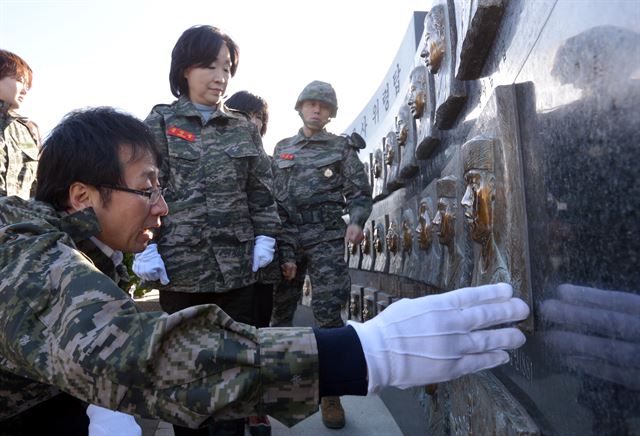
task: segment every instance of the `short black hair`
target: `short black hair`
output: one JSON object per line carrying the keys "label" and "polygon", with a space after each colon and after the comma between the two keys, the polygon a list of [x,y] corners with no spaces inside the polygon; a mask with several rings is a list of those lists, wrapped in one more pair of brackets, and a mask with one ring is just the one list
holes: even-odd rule
{"label": "short black hair", "polygon": [[266,134],[269,117],[268,103],[261,97],[244,90],[235,93],[228,99],[225,101],[225,105],[229,108],[241,111],[250,116],[254,114],[258,115],[262,120],[263,124],[260,133],[262,137]]}
{"label": "short black hair", "polygon": [[[99,107],[70,112],[51,132],[44,141],[40,154],[36,178],[37,184],[35,199],[52,204],[56,210],[66,210],[68,206],[69,187],[77,181],[93,186],[122,184],[124,180],[124,169],[119,159],[119,147],[124,146],[131,147],[132,161],[149,152],[155,160],[158,167],[162,165],[162,157],[158,150],[154,137],[149,129],[143,122],[132,116],[110,107]],[[101,188],[101,196],[104,202],[108,203],[110,199],[110,190]]]}
{"label": "short black hair", "polygon": [[169,77],[171,92],[176,97],[188,93],[188,84],[184,74],[189,67],[206,67],[215,61],[223,44],[227,45],[230,55],[231,65],[230,70],[232,78],[235,74],[239,60],[239,50],[232,38],[216,27],[205,25],[196,25],[183,32],[173,48],[171,65]]}

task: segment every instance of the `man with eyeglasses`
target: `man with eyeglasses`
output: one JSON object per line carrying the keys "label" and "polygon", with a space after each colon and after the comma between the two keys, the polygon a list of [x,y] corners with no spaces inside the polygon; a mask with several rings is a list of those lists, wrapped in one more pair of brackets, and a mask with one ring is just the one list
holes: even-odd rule
{"label": "man with eyeglasses", "polygon": [[0,434],[86,434],[86,430],[65,428],[65,422],[42,422],[37,412],[40,403],[65,395],[72,399],[147,418],[154,418],[194,428],[222,419],[236,418],[258,413],[271,415],[290,426],[317,410],[320,397],[331,395],[363,395],[378,392],[383,386],[409,387],[435,383],[505,363],[509,358],[505,350],[520,347],[526,338],[516,329],[479,330],[525,318],[530,310],[523,301],[512,297],[512,288],[506,284],[491,285],[396,302],[370,321],[327,330],[304,327],[258,329],[235,321],[213,304],[189,307],[172,314],[140,311],[126,293],[79,247],[92,242],[116,251],[142,252],[169,211],[158,183],[158,169],[163,162],[148,128],[139,120],[106,107],[71,113],[49,134],[41,153],[35,202],[5,196],[0,202]]}

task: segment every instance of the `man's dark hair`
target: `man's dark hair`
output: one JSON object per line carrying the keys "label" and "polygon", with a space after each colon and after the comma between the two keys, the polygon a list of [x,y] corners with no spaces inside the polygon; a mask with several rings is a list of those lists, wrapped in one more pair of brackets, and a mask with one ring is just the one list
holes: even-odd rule
{"label": "man's dark hair", "polygon": [[255,114],[262,119],[263,124],[260,133],[263,137],[266,133],[269,116],[268,105],[264,99],[252,93],[243,90],[235,93],[228,99],[225,101],[225,105],[229,108],[243,112],[249,116]]}
{"label": "man's dark hair", "polygon": [[171,91],[174,96],[178,97],[183,94],[188,94],[188,85],[185,75],[187,69],[193,67],[207,67],[215,61],[223,44],[229,49],[231,63],[230,70],[232,78],[235,74],[239,60],[239,50],[232,38],[215,27],[207,25],[198,25],[188,29],[182,34],[173,48],[171,65],[169,77]]}
{"label": "man's dark hair", "polygon": [[[56,210],[67,210],[69,189],[74,182],[81,182],[92,186],[109,185],[124,184],[124,169],[119,159],[119,147],[124,145],[131,148],[131,160],[135,160],[149,152],[156,161],[157,166],[161,167],[162,157],[157,148],[153,135],[144,123],[132,116],[109,107],[100,107],[70,112],[51,132],[46,139],[41,150],[37,172],[37,186],[35,198],[53,205]],[[100,189],[102,200],[107,204],[110,199],[110,189]]]}
{"label": "man's dark hair", "polygon": [[32,70],[28,64],[19,56],[9,51],[0,49],[0,79],[7,77],[14,78],[18,80],[23,80],[25,85],[30,88],[32,84]]}

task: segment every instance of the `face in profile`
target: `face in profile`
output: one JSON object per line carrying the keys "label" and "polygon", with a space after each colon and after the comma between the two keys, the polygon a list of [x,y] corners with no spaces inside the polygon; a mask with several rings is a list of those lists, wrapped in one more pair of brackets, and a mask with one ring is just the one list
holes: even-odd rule
{"label": "face in profile", "polygon": [[408,127],[406,121],[402,117],[398,117],[396,120],[395,132],[397,140],[399,145],[404,145],[406,142],[408,134]]}
{"label": "face in profile", "polygon": [[425,45],[420,55],[424,60],[427,67],[432,74],[436,74],[440,69],[445,52],[443,13],[442,7],[435,7],[427,15],[425,19]]}
{"label": "face in profile", "polygon": [[436,230],[440,244],[445,245],[449,245],[454,240],[455,232],[455,198],[441,197],[438,202],[437,211],[432,223]]}
{"label": "face in profile", "polygon": [[418,242],[421,249],[426,250],[431,246],[432,242],[432,229],[429,214],[426,203],[422,202],[419,209],[419,220],[418,225],[416,229],[416,233],[418,234]]}
{"label": "face in profile", "polygon": [[394,159],[394,154],[393,145],[390,141],[386,140],[383,144],[384,152],[384,163],[389,166],[393,165]]}
{"label": "face in profile", "polygon": [[424,108],[426,99],[425,94],[426,78],[418,70],[414,70],[411,76],[411,83],[407,103],[410,109],[412,116],[417,119],[421,118],[424,112]]}
{"label": "face in profile", "polygon": [[492,218],[492,205],[494,198],[495,181],[492,173],[484,170],[469,169],[464,176],[466,187],[465,193],[460,204],[465,208],[464,216],[470,227],[471,238],[475,241],[482,243],[486,242],[491,235],[492,228],[491,224]]}

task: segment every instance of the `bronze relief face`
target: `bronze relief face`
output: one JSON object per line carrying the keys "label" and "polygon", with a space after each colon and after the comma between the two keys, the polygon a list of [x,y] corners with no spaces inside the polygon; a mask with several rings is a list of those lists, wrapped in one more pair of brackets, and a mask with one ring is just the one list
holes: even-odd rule
{"label": "bronze relief face", "polygon": [[405,219],[402,224],[402,247],[404,252],[410,252],[412,248],[413,243],[412,224],[409,220]]}
{"label": "bronze relief face", "polygon": [[380,178],[382,175],[382,160],[380,151],[378,150],[375,154],[373,164],[373,174],[374,178]]}
{"label": "bronze relief face", "polygon": [[384,229],[380,226],[376,226],[374,230],[373,237],[373,246],[375,250],[378,254],[382,253],[384,247],[383,243],[384,233]]}
{"label": "bronze relief face", "polygon": [[396,117],[395,130],[396,138],[400,146],[405,145],[408,135],[408,129],[407,122],[401,117]]}
{"label": "bronze relief face", "polygon": [[432,230],[431,223],[427,206],[425,202],[420,202],[419,212],[418,225],[416,229],[416,233],[418,234],[418,239],[419,247],[423,250],[427,250],[431,247],[432,241]]}
{"label": "bronze relief face", "polygon": [[371,236],[370,232],[368,228],[365,228],[363,232],[363,238],[361,242],[360,243],[361,252],[364,254],[368,255],[370,254]]}
{"label": "bronze relief face", "polygon": [[394,152],[392,144],[388,141],[386,141],[386,138],[383,138],[383,148],[385,153],[384,156],[384,163],[389,166],[393,165],[394,157]]}
{"label": "bronze relief face", "polygon": [[484,243],[491,237],[492,227],[492,210],[495,193],[495,178],[493,174],[484,170],[477,170],[471,169],[466,172],[464,176],[466,187],[465,193],[462,199],[461,204],[465,210],[464,214],[466,220],[469,224],[471,237],[475,242]]}
{"label": "bronze relief face", "polygon": [[454,198],[441,197],[438,202],[436,215],[434,217],[432,223],[436,230],[440,244],[447,245],[453,242],[455,234],[455,211],[456,207]]}
{"label": "bronze relief face", "polygon": [[444,9],[442,5],[434,7],[425,18],[425,45],[420,55],[424,60],[427,67],[432,74],[436,74],[440,70],[445,53],[445,48],[444,13]]}
{"label": "bronze relief face", "polygon": [[398,242],[399,237],[397,232],[395,223],[392,222],[389,227],[386,234],[386,241],[388,249],[391,253],[396,254],[398,250]]}
{"label": "bronze relief face", "polygon": [[423,116],[426,99],[425,91],[427,82],[424,68],[417,68],[412,71],[410,80],[411,80],[407,103],[414,118],[419,119]]}

